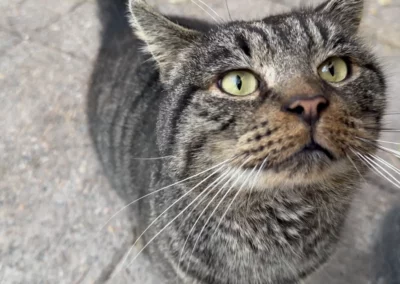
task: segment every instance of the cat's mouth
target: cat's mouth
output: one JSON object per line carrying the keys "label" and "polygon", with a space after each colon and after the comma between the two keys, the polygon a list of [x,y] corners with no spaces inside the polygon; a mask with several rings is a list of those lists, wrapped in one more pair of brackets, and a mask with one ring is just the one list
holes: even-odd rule
{"label": "cat's mouth", "polygon": [[314,141],[312,141],[303,147],[303,149],[302,149],[293,155],[292,157],[303,155],[304,156],[319,156],[317,157],[326,156],[329,160],[333,161],[336,159],[332,152],[325,148],[321,146],[321,145]]}
{"label": "cat's mouth", "polygon": [[274,160],[268,161],[267,155],[262,159],[263,163],[255,165],[246,165],[241,168],[249,173],[258,171],[259,175],[256,187],[261,189],[272,188],[278,186],[290,186],[298,184],[304,185],[322,181],[327,179],[331,176],[346,171],[346,159],[340,155],[338,155],[332,150],[317,142],[312,139],[292,153],[286,156],[286,158],[278,161]]}
{"label": "cat's mouth", "polygon": [[338,159],[331,151],[317,142],[313,140],[311,140],[297,151],[291,154],[284,159],[279,161],[273,160],[270,163],[266,162],[263,168],[264,171],[272,170],[278,172],[288,170],[293,173],[297,173],[301,172],[306,169],[306,173],[314,169],[322,170],[328,168],[334,164]]}
{"label": "cat's mouth", "polygon": [[272,163],[265,168],[265,170],[274,170],[279,171],[287,169],[291,169],[296,172],[302,168],[312,169],[313,168],[317,168],[320,170],[332,164],[337,159],[331,151],[325,148],[316,142],[312,141],[306,145],[298,151],[289,156],[285,159],[277,163]]}

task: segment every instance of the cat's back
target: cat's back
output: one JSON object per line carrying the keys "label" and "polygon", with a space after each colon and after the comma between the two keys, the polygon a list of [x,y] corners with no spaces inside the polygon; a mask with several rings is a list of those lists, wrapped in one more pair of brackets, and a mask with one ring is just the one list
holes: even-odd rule
{"label": "cat's back", "polygon": [[[150,177],[150,167],[157,166],[157,162],[131,158],[157,157],[160,155],[157,148],[155,133],[160,101],[163,95],[163,89],[159,80],[159,74],[156,64],[149,55],[143,52],[144,43],[135,36],[128,21],[126,0],[98,0],[99,16],[102,23],[101,42],[100,49],[94,67],[90,83],[87,107],[90,133],[100,160],[114,188],[119,189],[122,196],[131,199],[140,194],[136,188],[148,188]],[[196,20],[174,17],[173,20],[189,27],[201,30],[206,30],[210,28],[209,24]]]}
{"label": "cat's back", "polygon": [[159,74],[149,57],[141,53],[142,43],[133,34],[125,17],[126,1],[107,1],[99,0],[99,14],[103,25],[100,49],[94,67],[90,83],[87,107],[90,133],[98,155],[105,171],[113,185],[123,197],[132,198],[138,194],[137,189],[129,189],[129,185],[134,181],[140,187],[145,187],[149,180],[146,167],[143,161],[138,160],[133,163],[131,157],[149,157],[158,156],[154,132],[158,110],[158,103],[162,88],[158,82]]}

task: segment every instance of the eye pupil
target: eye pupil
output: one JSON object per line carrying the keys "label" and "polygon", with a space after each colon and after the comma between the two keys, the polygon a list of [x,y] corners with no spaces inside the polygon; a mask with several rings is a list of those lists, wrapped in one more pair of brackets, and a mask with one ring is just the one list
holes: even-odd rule
{"label": "eye pupil", "polygon": [[242,81],[240,76],[238,74],[235,79],[236,79],[236,85],[239,91],[240,90],[242,89]]}
{"label": "eye pupil", "polygon": [[335,75],[335,67],[332,61],[331,61],[328,66],[328,70],[332,77]]}

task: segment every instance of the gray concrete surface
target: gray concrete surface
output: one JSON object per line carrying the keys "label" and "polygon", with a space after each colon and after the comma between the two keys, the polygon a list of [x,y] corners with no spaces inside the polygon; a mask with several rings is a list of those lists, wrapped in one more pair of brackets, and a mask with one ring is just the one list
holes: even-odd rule
{"label": "gray concrete surface", "polygon": [[[94,0],[0,0],[0,228],[0,284],[23,283],[130,283],[131,276],[137,283],[159,283],[150,264],[143,258],[139,259],[127,270],[114,272],[134,238],[125,211],[105,226],[106,221],[128,201],[118,199],[102,175],[89,142],[84,112],[84,105],[88,78],[97,49],[99,24],[95,14],[96,7]],[[400,201],[400,191],[372,174],[367,184],[360,190],[347,223],[345,232],[337,253],[325,267],[311,277],[308,283],[371,283],[371,246],[376,235],[380,219],[392,204]],[[391,110],[398,111],[400,107],[400,86],[398,78],[400,74],[400,0],[370,0],[366,9],[362,31],[366,39],[381,57],[390,78]],[[233,19],[248,19],[288,10],[293,6],[320,1],[300,0],[227,0]],[[189,0],[154,0],[149,2],[159,7],[162,12],[207,18],[206,14]],[[223,18],[229,18],[224,0],[206,0]],[[400,127],[399,116],[388,116],[388,126]],[[393,134],[386,137],[392,141],[400,141],[399,136]],[[114,273],[116,277],[106,281]]]}

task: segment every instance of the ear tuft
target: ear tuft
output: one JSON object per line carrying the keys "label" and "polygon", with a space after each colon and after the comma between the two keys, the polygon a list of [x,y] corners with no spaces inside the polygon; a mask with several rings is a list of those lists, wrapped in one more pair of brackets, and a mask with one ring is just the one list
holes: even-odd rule
{"label": "ear tuft", "polygon": [[160,68],[161,72],[168,66],[174,62],[180,53],[193,43],[195,42],[199,35],[199,32],[187,29],[179,25],[174,23],[156,11],[143,0],[130,0],[129,6],[131,15],[131,24],[138,38],[144,41],[147,46],[147,50],[158,64]]}
{"label": "ear tuft", "polygon": [[316,11],[329,14],[339,21],[342,25],[351,30],[351,32],[357,32],[361,22],[364,6],[364,0],[328,0],[316,8]]}

